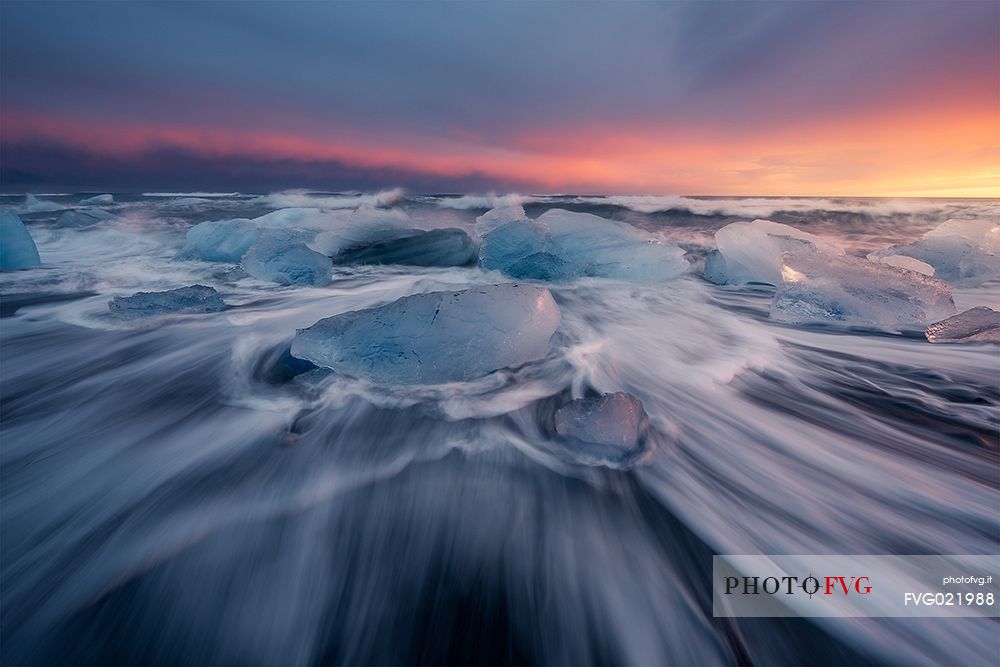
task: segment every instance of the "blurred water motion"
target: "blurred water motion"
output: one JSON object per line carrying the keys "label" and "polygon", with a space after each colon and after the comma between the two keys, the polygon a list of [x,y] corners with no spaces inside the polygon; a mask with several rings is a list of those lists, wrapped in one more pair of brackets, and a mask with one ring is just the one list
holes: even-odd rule
{"label": "blurred water motion", "polygon": [[[640,286],[590,279],[550,286],[563,317],[547,358],[469,382],[432,386],[382,387],[312,367],[286,355],[294,331],[327,316],[434,290],[459,289],[502,280],[475,268],[337,267],[330,288],[288,288],[252,280],[225,265],[173,260],[191,223],[273,211],[266,197],[236,196],[197,200],[117,197],[116,219],[88,229],[58,229],[55,212],[24,216],[42,257],[43,268],[0,276],[2,295],[2,663],[7,664],[914,664],[996,664],[1000,654],[996,621],[968,619],[713,619],[710,578],[712,553],[997,553],[999,356],[993,345],[933,346],[921,338],[782,326],[768,320],[769,289],[717,287],[693,274],[662,285]],[[574,463],[544,423],[572,398],[620,390],[639,398],[656,433],[651,453],[629,471]],[[770,211],[771,217],[836,241],[855,255],[908,241],[965,207],[964,215],[996,216],[998,202],[933,202],[885,208],[873,203]],[[529,200],[529,215],[558,204],[627,221],[681,242],[696,263],[717,228],[742,216],[736,210],[642,212],[611,201]],[[111,297],[194,284],[214,285],[231,307],[223,312],[125,324],[108,317]],[[468,226],[481,210],[456,210],[424,196],[395,202],[417,219]],[[955,290],[959,308],[999,304],[1000,285]]]}

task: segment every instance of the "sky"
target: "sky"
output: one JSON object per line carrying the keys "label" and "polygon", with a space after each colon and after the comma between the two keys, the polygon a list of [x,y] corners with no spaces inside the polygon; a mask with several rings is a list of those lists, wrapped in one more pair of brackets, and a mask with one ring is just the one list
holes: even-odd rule
{"label": "sky", "polygon": [[0,190],[7,192],[70,190],[370,190],[396,186],[422,193],[509,191],[558,193],[1000,197],[1000,3],[995,0],[824,2],[246,2],[68,2],[3,0],[0,4]]}

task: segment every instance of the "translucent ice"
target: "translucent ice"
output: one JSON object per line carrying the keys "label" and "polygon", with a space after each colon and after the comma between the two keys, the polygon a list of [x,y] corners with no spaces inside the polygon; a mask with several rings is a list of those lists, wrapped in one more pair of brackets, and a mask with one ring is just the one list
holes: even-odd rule
{"label": "translucent ice", "polygon": [[874,253],[869,255],[869,259],[882,263],[920,273],[924,275],[933,276],[936,269],[928,264],[917,259],[904,255],[893,255],[879,256]]}
{"label": "translucent ice", "polygon": [[631,462],[645,451],[649,424],[647,415],[638,399],[623,391],[592,398],[574,400],[560,408],[555,414],[555,429],[558,434],[569,441],[573,458],[581,462],[619,467]]}
{"label": "translucent ice", "polygon": [[546,251],[549,241],[546,229],[530,220],[517,220],[499,226],[483,236],[480,247],[479,262],[484,269],[504,271],[518,260],[533,254]]}
{"label": "translucent ice", "polygon": [[[675,246],[663,244],[651,235],[628,225],[589,214],[553,209],[546,212],[536,220],[516,220],[500,225],[483,236],[480,252],[480,265],[486,269],[500,270],[513,277],[542,280],[562,280],[585,276],[609,278],[639,282],[655,282],[672,279],[682,274],[688,266],[681,250]],[[546,260],[552,262],[552,267],[543,266]]]}
{"label": "translucent ice", "polygon": [[517,204],[495,207],[476,218],[475,229],[477,234],[483,235],[501,226],[511,222],[522,221],[528,220],[523,206]]}
{"label": "translucent ice", "polygon": [[922,261],[934,268],[936,277],[957,285],[972,286],[1000,277],[1000,227],[994,220],[949,220],[928,232],[921,238],[907,245],[897,245],[872,254],[871,258],[880,258],[895,255],[904,255]]}
{"label": "translucent ice", "polygon": [[639,282],[660,282],[678,277],[687,270],[688,264],[681,249],[675,246],[662,243],[648,233],[626,224],[608,220],[592,214],[572,212],[560,209],[550,209],[536,220],[547,228],[551,237],[551,252],[573,267],[573,272],[583,276],[600,277]]}
{"label": "translucent ice", "polygon": [[477,255],[477,248],[468,234],[459,229],[436,229],[431,231],[411,230],[403,237],[380,241],[358,247],[343,250],[332,258],[335,264],[391,264],[417,266],[465,266],[475,262]]}
{"label": "translucent ice", "polygon": [[214,288],[202,285],[194,285],[171,290],[154,292],[139,292],[129,297],[115,297],[109,304],[109,309],[112,315],[121,319],[129,320],[171,313],[206,313],[222,311],[225,307],[223,299]]}
{"label": "translucent ice", "polygon": [[726,269],[726,259],[718,249],[713,249],[706,255],[703,272],[704,277],[710,282],[721,285],[726,284],[727,280]]}
{"label": "translucent ice", "polygon": [[270,231],[261,234],[242,258],[241,265],[248,274],[259,279],[286,285],[305,285],[322,286],[330,283],[332,276],[332,262],[329,257],[313,250],[305,244],[305,240],[312,235],[294,232]]}
{"label": "translucent ice", "polygon": [[723,262],[715,258],[710,266],[706,264],[706,272],[711,271],[710,281],[729,284],[758,283],[778,285],[781,281],[782,254],[786,252],[800,252],[809,251],[835,256],[845,254],[841,248],[816,236],[790,226],[766,220],[755,220],[751,222],[739,222],[728,225],[717,231],[715,237]]}
{"label": "translucent ice", "polygon": [[84,206],[91,205],[108,205],[114,203],[113,195],[109,194],[102,194],[83,199],[79,203]]}
{"label": "translucent ice", "polygon": [[100,209],[94,209],[92,210],[70,210],[66,211],[59,216],[57,220],[57,225],[61,227],[78,228],[89,227],[104,221],[114,218],[113,215]]}
{"label": "translucent ice", "polygon": [[897,332],[902,331],[922,330],[926,325],[956,313],[950,286],[943,281],[901,268],[846,256],[840,257],[813,252],[786,253],[781,269],[781,280],[770,309],[771,319],[793,324],[824,323]]}
{"label": "translucent ice", "polygon": [[933,343],[949,343],[982,342],[1000,343],[1000,312],[984,306],[980,306],[967,310],[948,318],[930,325],[925,332],[926,338]]}
{"label": "translucent ice", "polygon": [[0,270],[6,271],[31,268],[40,265],[40,257],[33,239],[20,218],[14,213],[10,211],[3,211],[0,215]]}
{"label": "translucent ice", "polygon": [[229,220],[204,222],[196,225],[187,231],[185,247],[179,252],[178,257],[220,262],[239,262],[262,233],[256,224],[246,219]]}
{"label": "translucent ice", "polygon": [[549,252],[537,252],[516,261],[505,269],[504,273],[514,278],[525,280],[554,281],[567,281],[579,277],[577,270],[569,263],[557,256]]}
{"label": "translucent ice", "polygon": [[345,313],[321,320],[309,328],[298,331],[292,343],[292,355],[339,372],[383,383],[434,384],[473,379],[502,368],[520,365],[544,356],[549,348],[549,340],[560,323],[560,310],[548,290],[530,285],[502,284],[475,288],[457,292],[438,292],[408,296],[383,306]]}
{"label": "translucent ice", "polygon": [[310,245],[316,250],[328,256],[334,256],[345,250],[405,236],[410,230],[411,222],[405,212],[394,209],[389,210],[366,206],[362,206],[352,212],[342,211],[329,212],[321,231]]}

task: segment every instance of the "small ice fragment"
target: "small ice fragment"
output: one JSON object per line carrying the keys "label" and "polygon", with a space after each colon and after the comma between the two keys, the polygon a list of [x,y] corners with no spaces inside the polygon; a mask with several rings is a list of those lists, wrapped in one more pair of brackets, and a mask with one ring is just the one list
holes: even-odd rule
{"label": "small ice fragment", "polygon": [[370,244],[344,250],[333,257],[334,264],[389,264],[434,267],[465,266],[475,262],[478,253],[477,248],[468,234],[458,229],[435,229],[430,231],[412,230],[399,238],[374,242]]}
{"label": "small ice fragment", "polygon": [[128,297],[115,297],[109,304],[109,309],[112,315],[120,319],[129,320],[171,313],[206,313],[222,311],[225,307],[222,297],[214,288],[202,285],[193,285],[170,290],[153,292],[140,292]]}
{"label": "small ice fragment", "polygon": [[58,227],[77,228],[83,228],[92,226],[115,217],[113,215],[100,209],[95,209],[91,210],[70,210],[66,211],[59,216],[57,222]]}
{"label": "small ice fragment", "polygon": [[561,407],[555,414],[555,429],[558,434],[569,441],[573,457],[580,462],[615,467],[623,467],[632,462],[647,449],[646,438],[649,427],[648,417],[640,401],[632,395],[622,392],[616,392],[598,397],[574,400]]}
{"label": "small ice fragment", "polygon": [[114,203],[113,195],[109,194],[102,194],[83,199],[80,201],[80,205],[109,205]]}
{"label": "small ice fragment", "polygon": [[718,249],[713,249],[706,255],[703,272],[705,279],[717,285],[725,285],[727,282],[726,267],[726,259]]}
{"label": "small ice fragment", "polygon": [[255,224],[246,219],[227,220],[203,222],[192,227],[186,234],[186,244],[178,254],[178,258],[220,262],[238,262],[260,236],[261,231]]}
{"label": "small ice fragment", "polygon": [[925,332],[927,340],[933,343],[950,343],[983,342],[1000,343],[1000,312],[985,306],[980,306],[962,312],[956,315],[930,325]]}
{"label": "small ice fragment", "polygon": [[309,328],[298,330],[292,344],[292,355],[345,374],[365,378],[378,383],[431,384],[470,380],[503,368],[520,365],[544,357],[548,351],[550,339],[560,323],[560,310],[547,289],[526,285],[502,284],[474,288],[456,292],[437,292],[407,296],[382,306],[345,313],[321,320]]}
{"label": "small ice fragment", "polygon": [[717,262],[713,263],[713,282],[723,278],[717,271],[724,268],[724,284],[760,283],[778,286],[781,280],[782,254],[786,252],[803,252],[807,251],[836,256],[845,254],[841,248],[814,235],[783,224],[758,219],[751,222],[739,222],[730,224],[717,231],[715,236],[718,248],[725,261],[724,265]]}
{"label": "small ice fragment", "polygon": [[0,213],[0,270],[5,271],[31,268],[40,265],[40,258],[34,241],[21,219],[14,213],[8,210]]}
{"label": "small ice fragment", "polygon": [[308,247],[304,240],[312,236],[308,233],[294,232],[271,231],[261,235],[242,258],[241,265],[246,272],[256,278],[284,285],[304,285],[321,286],[328,285],[332,279],[332,262],[330,258]]}
{"label": "small ice fragment", "polygon": [[871,254],[869,258],[881,258],[894,255],[903,255],[917,259],[933,267],[936,277],[956,285],[974,286],[993,279],[1000,278],[1000,227],[994,220],[948,220],[910,244],[893,246]]}
{"label": "small ice fragment", "polygon": [[781,270],[781,280],[770,308],[770,317],[777,321],[793,324],[823,323],[896,332],[922,330],[929,324],[956,313],[950,286],[943,281],[901,268],[846,256],[840,257],[811,252],[785,253]]}

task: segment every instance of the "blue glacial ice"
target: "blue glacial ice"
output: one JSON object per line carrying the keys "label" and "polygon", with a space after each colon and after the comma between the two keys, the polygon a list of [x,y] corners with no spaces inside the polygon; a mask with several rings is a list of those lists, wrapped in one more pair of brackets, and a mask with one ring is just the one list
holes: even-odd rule
{"label": "blue glacial ice", "polygon": [[622,392],[617,392],[596,397],[573,400],[556,411],[554,418],[555,431],[566,440],[567,452],[576,462],[620,468],[627,467],[648,449],[649,420],[641,402],[632,395]]}
{"label": "blue glacial ice", "polygon": [[113,219],[114,215],[106,211],[99,209],[93,209],[89,210],[69,210],[61,213],[57,220],[58,227],[75,228],[83,228],[90,227],[102,222]]}
{"label": "blue glacial ice", "polygon": [[969,309],[946,319],[932,324],[926,329],[925,334],[927,340],[933,343],[956,343],[979,342],[1000,343],[1000,312],[984,306]]}
{"label": "blue glacial ice", "polygon": [[250,220],[244,219],[203,222],[192,227],[186,234],[186,244],[177,255],[179,259],[197,259],[216,262],[239,262],[261,234],[260,228]]}
{"label": "blue glacial ice", "polygon": [[727,278],[726,269],[727,267],[725,258],[718,249],[713,249],[707,253],[704,264],[703,275],[708,281],[719,285],[723,285],[727,283]]}
{"label": "blue glacial ice", "polygon": [[313,235],[308,232],[288,230],[269,230],[262,233],[243,256],[241,266],[248,274],[256,278],[284,285],[302,285],[321,286],[328,285],[332,279],[332,262],[330,258],[312,249],[305,244]]}
{"label": "blue glacial ice", "polygon": [[214,288],[202,285],[194,285],[170,290],[153,292],[140,292],[128,297],[115,297],[109,304],[109,310],[114,317],[125,320],[131,320],[167,314],[198,313],[206,313],[222,311],[226,307],[222,298]]}
{"label": "blue glacial ice", "polygon": [[333,257],[334,263],[342,265],[359,264],[384,264],[435,267],[464,266],[475,263],[478,253],[478,247],[463,230],[446,228],[429,230],[410,230],[398,237],[343,250]]}
{"label": "blue glacial ice", "polygon": [[710,255],[706,261],[705,274],[707,279],[720,284],[736,284],[759,283],[777,286],[781,283],[782,255],[787,252],[811,252],[840,257],[845,253],[840,247],[819,237],[787,225],[759,219],[751,222],[739,222],[730,224],[717,231],[715,236],[719,255]]}
{"label": "blue glacial ice", "polygon": [[662,282],[678,277],[687,270],[688,264],[681,249],[673,245],[663,243],[650,234],[624,223],[608,220],[592,214],[572,212],[560,209],[550,209],[536,220],[547,227],[551,236],[551,252],[573,266],[578,275],[641,282]]}
{"label": "blue glacial ice", "polygon": [[35,243],[27,229],[19,217],[11,211],[7,210],[0,213],[0,270],[6,271],[32,268],[40,265],[40,257]]}
{"label": "blue glacial ice", "polygon": [[513,264],[523,258],[546,250],[550,242],[547,231],[544,227],[530,220],[513,220],[494,228],[482,237],[479,254],[479,264],[484,269],[505,271]]}
{"label": "blue glacial ice", "polygon": [[[371,206],[361,206],[354,210],[325,212],[326,217],[322,224],[317,225],[319,232],[311,244],[314,249],[328,256],[333,257],[346,250],[400,238],[412,231],[412,222],[404,211],[396,209],[384,209]],[[318,223],[318,219],[313,220]]]}
{"label": "blue glacial ice", "polygon": [[80,200],[80,205],[88,206],[89,205],[109,205],[114,203],[113,195],[109,194],[102,194]]}
{"label": "blue glacial ice", "polygon": [[536,252],[530,255],[523,257],[506,267],[504,273],[513,278],[524,280],[534,280],[556,282],[568,281],[576,278],[580,275],[574,266],[560,257],[549,252]]}
{"label": "blue glacial ice", "polygon": [[496,207],[477,217],[474,227],[477,234],[481,236],[499,227],[512,222],[529,221],[523,206],[516,204]]}
{"label": "blue glacial ice", "polygon": [[1000,226],[993,220],[948,220],[910,244],[898,245],[873,253],[870,258],[879,259],[895,255],[905,255],[934,267],[934,275],[955,285],[974,286],[1000,277]]}
{"label": "blue glacial ice", "polygon": [[378,307],[345,313],[324,319],[296,333],[291,349],[294,356],[348,375],[364,378],[377,383],[402,384],[436,384],[474,379],[503,368],[517,366],[544,357],[548,352],[550,339],[560,323],[560,310],[547,289],[528,285],[502,284],[478,287],[458,292],[437,292],[408,296]]}
{"label": "blue glacial ice", "polygon": [[[661,242],[652,235],[629,225],[609,220],[590,214],[551,209],[533,221],[520,218],[520,206],[479,217],[477,224],[483,227],[512,218],[507,222],[494,227],[483,235],[480,252],[480,264],[484,269],[497,270],[522,279],[549,280],[566,280],[586,276],[637,282],[660,282],[678,277],[687,270],[688,264],[681,249]],[[554,266],[546,267],[543,262],[548,258],[559,258]]]}
{"label": "blue glacial ice", "polygon": [[949,283],[912,271],[849,256],[834,256],[819,252],[784,253],[780,270],[781,279],[770,308],[770,317],[777,321],[792,324],[826,324],[897,332],[904,331],[923,331],[927,325],[956,313]]}

